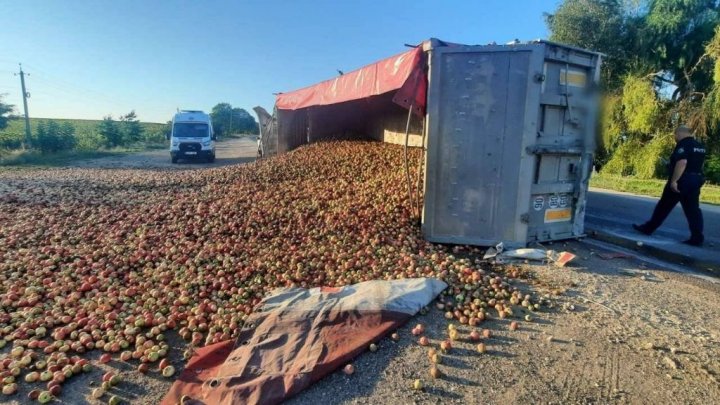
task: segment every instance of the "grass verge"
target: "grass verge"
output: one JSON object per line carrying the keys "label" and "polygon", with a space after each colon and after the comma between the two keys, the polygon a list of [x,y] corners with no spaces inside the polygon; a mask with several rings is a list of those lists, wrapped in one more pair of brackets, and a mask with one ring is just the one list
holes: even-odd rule
{"label": "grass verge", "polygon": [[[662,193],[666,181],[657,179],[639,179],[628,177],[598,174],[594,174],[591,178],[590,182],[590,186],[599,188],[650,196],[659,197]],[[707,184],[701,189],[701,202],[711,204],[720,205],[720,186]]]}
{"label": "grass verge", "polygon": [[70,162],[79,160],[100,158],[119,155],[147,150],[166,148],[165,144],[138,144],[130,147],[126,147],[87,151],[80,151],[76,150],[59,152],[48,154],[43,154],[38,150],[14,151],[0,153],[0,166],[45,167],[50,167],[63,166]]}

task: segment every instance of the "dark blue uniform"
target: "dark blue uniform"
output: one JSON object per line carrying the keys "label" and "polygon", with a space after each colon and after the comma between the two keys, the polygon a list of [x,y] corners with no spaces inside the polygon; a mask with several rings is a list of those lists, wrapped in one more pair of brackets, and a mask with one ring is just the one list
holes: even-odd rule
{"label": "dark blue uniform", "polygon": [[[692,137],[687,137],[678,142],[671,156],[669,166],[670,176],[651,218],[648,222],[635,228],[648,235],[655,231],[664,221],[675,206],[680,202],[688,222],[691,233],[691,238],[684,242],[693,245],[700,245],[704,242],[703,229],[703,219],[699,204],[700,189],[704,183],[703,168],[706,152],[705,147]],[[687,159],[686,169],[678,181],[679,194],[671,189],[670,183],[676,162]]]}

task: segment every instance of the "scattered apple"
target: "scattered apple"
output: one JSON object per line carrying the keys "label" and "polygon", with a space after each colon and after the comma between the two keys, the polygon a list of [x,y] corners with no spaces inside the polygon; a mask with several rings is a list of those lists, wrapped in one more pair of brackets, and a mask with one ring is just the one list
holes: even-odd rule
{"label": "scattered apple", "polygon": [[101,388],[96,388],[91,391],[91,397],[94,399],[98,399],[102,397],[105,393],[105,390]]}
{"label": "scattered apple", "polygon": [[17,384],[15,383],[11,383],[3,385],[2,389],[2,393],[5,395],[11,395],[16,393],[18,388]]}
{"label": "scattered apple", "polygon": [[[44,169],[30,174],[0,171],[0,203],[7,214],[0,237],[0,272],[3,288],[0,294],[0,349],[9,346],[1,371],[13,377],[59,384],[93,368],[87,360],[98,355],[101,365],[116,359],[137,364],[139,373],[149,372],[149,363],[160,362],[158,370],[166,370],[169,332],[177,333],[189,346],[182,356],[189,360],[197,347],[236,338],[242,324],[266,294],[279,287],[337,287],[374,279],[437,277],[449,285],[434,304],[448,320],[475,327],[499,304],[504,317],[518,303],[533,312],[540,304],[508,282],[508,278],[461,253],[469,249],[458,245],[450,249],[424,241],[402,186],[405,157],[403,147],[377,142],[328,141],[310,144],[295,151],[252,164],[185,172],[76,169],[70,170]],[[421,151],[409,150],[411,170],[417,170]],[[412,334],[421,337],[427,328],[417,323]],[[38,393],[38,399],[54,397],[48,390]],[[440,344],[444,353],[451,348],[450,340]]]}
{"label": "scattered apple", "polygon": [[171,377],[175,372],[175,368],[171,365],[169,365],[162,369],[162,375],[165,377]]}
{"label": "scattered apple", "polygon": [[[50,402],[53,398],[52,394],[48,391],[43,391],[39,393],[37,398],[38,402],[42,403],[43,404]],[[100,396],[96,397],[99,398],[99,397]]]}

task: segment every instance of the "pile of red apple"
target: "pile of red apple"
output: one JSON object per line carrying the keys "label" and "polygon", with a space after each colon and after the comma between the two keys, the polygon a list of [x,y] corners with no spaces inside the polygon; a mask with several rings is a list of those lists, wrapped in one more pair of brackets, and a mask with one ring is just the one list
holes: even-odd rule
{"label": "pile of red apple", "polygon": [[[66,169],[0,172],[0,346],[9,346],[0,352],[0,381],[4,392],[12,395],[21,379],[38,386],[43,399],[59,393],[64,382],[87,367],[86,352],[102,351],[101,362],[112,360],[134,363],[140,372],[157,370],[170,377],[174,370],[164,359],[168,353],[167,333],[173,330],[189,342],[187,357],[198,346],[233,338],[254,306],[272,289],[287,286],[339,286],[374,279],[440,277],[451,285],[440,303],[447,316],[474,326],[495,310],[498,316],[507,316],[512,304],[534,306],[499,274],[492,273],[479,262],[459,257],[467,248],[450,249],[425,242],[408,203],[402,147],[375,142],[336,141],[315,144],[254,164],[205,170],[174,171]],[[410,165],[415,172],[419,155],[413,151]]]}

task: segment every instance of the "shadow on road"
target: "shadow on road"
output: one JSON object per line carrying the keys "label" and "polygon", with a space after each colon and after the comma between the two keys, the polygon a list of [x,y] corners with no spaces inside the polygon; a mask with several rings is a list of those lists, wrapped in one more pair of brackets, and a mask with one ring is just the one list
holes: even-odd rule
{"label": "shadow on road", "polygon": [[216,144],[216,158],[213,164],[198,158],[181,159],[178,163],[171,163],[169,149],[159,149],[108,157],[71,162],[68,166],[84,168],[119,169],[139,169],[144,170],[163,169],[186,170],[212,168],[253,162],[256,158],[257,144],[255,140],[247,137],[233,138],[220,141]]}
{"label": "shadow on road", "polygon": [[238,157],[216,158],[214,162],[210,163],[204,160],[200,159],[185,159],[178,161],[177,166],[189,169],[196,168],[217,167],[254,162],[256,159],[253,155],[253,157],[242,156]]}

